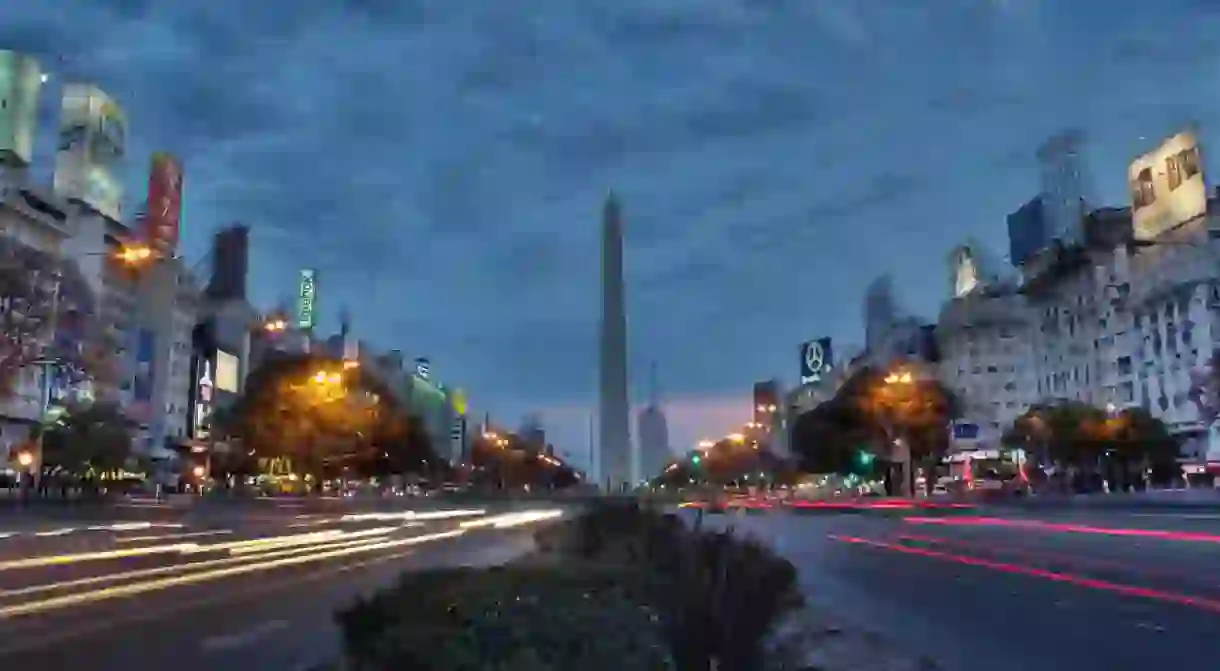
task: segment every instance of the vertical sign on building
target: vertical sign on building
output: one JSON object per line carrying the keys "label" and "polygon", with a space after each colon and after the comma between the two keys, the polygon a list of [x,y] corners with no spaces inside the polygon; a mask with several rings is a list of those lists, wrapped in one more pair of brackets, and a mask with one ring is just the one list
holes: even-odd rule
{"label": "vertical sign on building", "polygon": [[316,271],[312,269],[302,269],[300,273],[297,312],[297,328],[304,330],[312,330],[315,325]]}
{"label": "vertical sign on building", "polygon": [[465,460],[466,417],[463,415],[458,415],[454,417],[450,436],[451,438],[451,463],[459,463]]}
{"label": "vertical sign on building", "polygon": [[127,124],[124,113],[112,98],[96,86],[84,84],[69,84],[64,86],[54,181],[54,191],[62,197],[82,202],[112,220],[121,221],[121,205],[123,190],[120,176],[126,148]]}
{"label": "vertical sign on building", "polygon": [[196,385],[196,392],[193,422],[193,437],[198,440],[207,440],[210,436],[210,422],[214,404],[214,383],[212,371],[212,363],[210,358],[200,356],[199,361],[199,369],[200,373]]}
{"label": "vertical sign on building", "polygon": [[36,134],[38,98],[42,83],[42,74],[38,62],[31,57],[6,50],[0,50],[0,149],[0,164],[26,166],[31,162],[34,138]]}
{"label": "vertical sign on building", "polygon": [[155,353],[155,334],[150,329],[139,329],[136,334],[135,359],[135,369],[133,379],[134,418],[145,425],[153,420],[153,394],[155,375],[154,367]]}
{"label": "vertical sign on building", "polygon": [[174,254],[180,237],[180,224],[183,187],[183,171],[181,163],[175,156],[164,152],[156,152],[151,159],[147,199],[147,210],[144,220],[144,238],[152,250],[161,258],[171,258]]}

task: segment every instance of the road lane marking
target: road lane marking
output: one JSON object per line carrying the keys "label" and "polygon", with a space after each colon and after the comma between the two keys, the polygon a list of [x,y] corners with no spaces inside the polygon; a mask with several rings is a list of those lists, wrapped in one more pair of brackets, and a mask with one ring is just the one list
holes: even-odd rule
{"label": "road lane marking", "polygon": [[199,646],[206,652],[230,651],[234,649],[247,647],[273,634],[289,629],[289,623],[284,620],[271,620],[251,627],[244,631],[231,634],[210,637],[202,640]]}

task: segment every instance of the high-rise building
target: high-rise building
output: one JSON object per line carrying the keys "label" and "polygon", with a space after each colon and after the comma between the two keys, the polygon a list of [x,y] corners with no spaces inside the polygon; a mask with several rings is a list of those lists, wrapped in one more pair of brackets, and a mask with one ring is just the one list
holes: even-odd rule
{"label": "high-rise building", "polygon": [[166,443],[179,444],[189,439],[187,431],[192,387],[191,364],[193,333],[199,310],[199,291],[190,270],[176,257],[151,266],[145,281],[139,284],[138,327],[135,331],[133,354],[135,372],[132,386],[133,404],[137,419],[148,426],[147,445],[152,456],[162,456]]}
{"label": "high-rise building", "polygon": [[638,462],[635,474],[632,470],[632,447],[630,438],[627,371],[627,330],[623,262],[623,233],[621,205],[616,195],[612,193],[606,199],[603,210],[601,276],[602,304],[599,345],[599,474],[606,488],[611,491],[619,491],[639,481]]}
{"label": "high-rise building", "polygon": [[1091,197],[1091,191],[1084,153],[1085,136],[1079,129],[1067,129],[1051,137],[1039,147],[1036,154],[1040,166],[1041,194],[1045,241],[1058,240],[1066,245],[1078,245],[1084,242],[1083,223]]}
{"label": "high-rise building", "polygon": [[249,226],[237,224],[216,233],[214,237],[212,256],[213,274],[207,288],[208,297],[215,300],[235,300],[244,301],[247,296],[247,283],[249,256]]}
{"label": "high-rise building", "polygon": [[637,432],[639,444],[639,458],[642,477],[646,479],[658,477],[667,465],[671,457],[667,421],[663,408],[658,380],[656,363],[654,362],[650,369],[649,403],[639,411],[637,419]]}

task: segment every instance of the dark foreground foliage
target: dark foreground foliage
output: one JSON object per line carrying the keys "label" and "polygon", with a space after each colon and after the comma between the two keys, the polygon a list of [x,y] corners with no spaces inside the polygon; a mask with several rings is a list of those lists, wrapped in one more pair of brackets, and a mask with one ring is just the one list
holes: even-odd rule
{"label": "dark foreground foliage", "polygon": [[422,671],[599,670],[754,671],[767,665],[767,645],[776,623],[802,603],[793,566],[763,545],[725,533],[691,530],[678,519],[631,503],[596,504],[583,515],[543,528],[536,535],[537,555],[517,564],[495,569],[443,569],[405,574],[397,585],[338,614],[349,667],[357,670],[410,669]]}

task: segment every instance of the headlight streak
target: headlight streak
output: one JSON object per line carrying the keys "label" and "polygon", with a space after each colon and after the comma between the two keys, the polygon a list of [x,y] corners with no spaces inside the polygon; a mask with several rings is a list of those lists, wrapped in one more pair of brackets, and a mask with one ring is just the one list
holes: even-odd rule
{"label": "headlight streak", "polygon": [[461,528],[467,529],[489,527],[500,529],[509,528],[560,517],[564,514],[562,510],[552,509],[553,510],[506,513],[489,517],[483,519],[467,521],[460,524]]}
{"label": "headlight streak", "polygon": [[29,602],[0,607],[0,619],[14,618],[64,608],[162,590],[170,587],[201,583],[228,577],[347,556],[377,550],[408,546],[460,536],[467,532],[459,529],[403,539],[367,543],[352,547],[323,551],[301,556],[286,557],[201,572],[110,587],[94,591],[49,598],[41,601]]}
{"label": "headlight streak", "polygon": [[114,539],[115,543],[151,542],[213,536],[228,535],[234,533],[233,530],[227,529],[159,535],[138,536],[122,537]]}
{"label": "headlight streak", "polygon": [[411,511],[388,513],[361,513],[345,514],[338,519],[342,522],[359,521],[417,520],[437,520],[452,519],[460,517],[476,517],[486,515],[487,511],[483,509],[454,509],[450,510],[426,511],[419,512]]}
{"label": "headlight streak", "polygon": [[[40,613],[129,597],[179,586],[194,585],[236,576],[398,548],[409,548],[415,545],[465,536],[470,529],[488,527],[498,529],[512,527],[561,516],[564,511],[556,510],[517,512],[492,516],[486,520],[468,520],[450,531],[398,538],[393,536],[407,527],[423,526],[423,522],[408,522],[398,525],[350,531],[332,530],[209,544],[185,543],[66,555],[28,558],[0,563],[0,570],[28,568],[125,557],[176,553],[183,557],[226,551],[229,555],[85,577],[0,591],[0,620],[10,620]],[[481,511],[436,511],[441,519],[485,513]],[[402,519],[413,515],[377,515],[381,518]]]}
{"label": "headlight streak", "polygon": [[128,580],[177,573],[184,573],[210,567],[230,566],[245,563],[260,562],[278,558],[295,556],[327,550],[373,544],[383,542],[381,538],[366,538],[327,544],[320,546],[299,547],[251,555],[201,560],[179,564],[126,571],[58,582],[5,590],[0,590],[0,601],[17,597]]}

